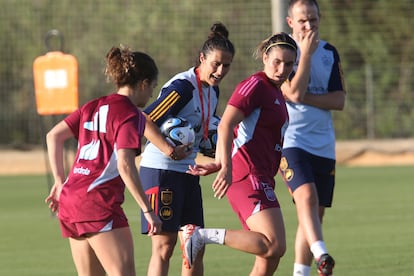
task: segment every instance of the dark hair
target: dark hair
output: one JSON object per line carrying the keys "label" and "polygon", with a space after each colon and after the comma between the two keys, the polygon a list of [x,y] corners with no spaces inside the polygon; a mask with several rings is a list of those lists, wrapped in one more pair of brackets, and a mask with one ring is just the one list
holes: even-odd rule
{"label": "dark hair", "polygon": [[[210,33],[207,39],[202,46],[199,52],[205,56],[209,53],[215,50],[221,50],[230,52],[234,57],[235,49],[233,43],[228,39],[229,33],[226,27],[222,23],[218,22],[212,25],[210,29]],[[197,57],[196,66],[200,65],[199,57]]]}
{"label": "dark hair", "polygon": [[112,80],[117,87],[128,86],[135,86],[140,81],[147,79],[151,82],[158,78],[158,69],[153,59],[148,55],[142,52],[132,52],[129,48],[120,46],[122,47],[112,47],[106,55],[106,63],[105,74],[107,77],[107,81]]}
{"label": "dark hair", "polygon": [[283,32],[272,35],[271,37],[270,37],[260,42],[256,48],[254,55],[256,58],[260,58],[264,55],[262,54],[266,54],[274,47],[278,47],[286,49],[289,49],[297,53],[297,45],[293,38],[288,34]]}
{"label": "dark hair", "polygon": [[290,0],[288,6],[288,13],[291,18],[292,14],[292,10],[293,6],[297,3],[299,3],[307,5],[314,5],[317,9],[318,14],[320,17],[320,11],[319,6],[316,0]]}

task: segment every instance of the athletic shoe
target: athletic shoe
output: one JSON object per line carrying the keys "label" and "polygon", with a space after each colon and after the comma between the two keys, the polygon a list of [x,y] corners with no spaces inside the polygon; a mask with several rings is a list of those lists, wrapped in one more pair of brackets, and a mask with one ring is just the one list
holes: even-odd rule
{"label": "athletic shoe", "polygon": [[320,257],[316,262],[317,269],[319,274],[319,276],[332,276],[333,274],[333,269],[335,265],[335,262],[333,258],[328,254],[324,254],[320,256]]}
{"label": "athletic shoe", "polygon": [[181,247],[183,254],[184,263],[186,268],[189,269],[191,268],[199,252],[204,246],[204,241],[201,236],[198,230],[201,227],[191,224],[189,224],[182,227],[181,226],[183,241],[183,243]]}

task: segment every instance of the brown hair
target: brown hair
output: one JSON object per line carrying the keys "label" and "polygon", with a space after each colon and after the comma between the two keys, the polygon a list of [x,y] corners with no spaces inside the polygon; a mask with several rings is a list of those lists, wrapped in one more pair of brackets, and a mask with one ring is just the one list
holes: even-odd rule
{"label": "brown hair", "polygon": [[297,45],[293,38],[288,34],[283,32],[272,35],[258,44],[254,53],[254,57],[257,59],[262,58],[263,54],[267,54],[273,47],[278,47],[286,49],[289,49],[297,53]]}
{"label": "brown hair", "polygon": [[128,86],[135,86],[140,81],[147,79],[151,82],[158,78],[158,69],[153,59],[148,55],[142,52],[132,52],[128,47],[112,47],[106,55],[106,64],[105,73],[108,81],[112,80],[117,87]]}
{"label": "brown hair", "polygon": [[[211,26],[209,34],[207,40],[203,44],[199,52],[205,56],[209,53],[215,50],[220,50],[227,51],[234,56],[235,50],[233,43],[228,39],[229,33],[226,27],[221,22],[216,22]],[[197,57],[196,62],[196,66],[200,65],[199,57]]]}

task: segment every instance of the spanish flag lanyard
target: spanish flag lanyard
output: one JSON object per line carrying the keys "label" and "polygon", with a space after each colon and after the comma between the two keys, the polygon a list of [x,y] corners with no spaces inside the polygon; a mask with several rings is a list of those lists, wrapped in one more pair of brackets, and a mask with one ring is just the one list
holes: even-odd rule
{"label": "spanish flag lanyard", "polygon": [[201,106],[202,119],[203,135],[203,140],[207,140],[208,138],[208,132],[210,116],[210,85],[209,87],[207,103],[207,118],[205,118],[204,107],[204,103],[202,86],[199,73],[199,67],[195,69],[196,78],[198,86],[199,95]]}

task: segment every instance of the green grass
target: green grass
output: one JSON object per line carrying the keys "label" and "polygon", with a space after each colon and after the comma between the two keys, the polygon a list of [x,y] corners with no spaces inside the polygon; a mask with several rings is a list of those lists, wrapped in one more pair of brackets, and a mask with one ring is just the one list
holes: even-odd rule
{"label": "green grass", "polygon": [[[412,260],[414,245],[413,231],[414,227],[413,180],[413,167],[354,168],[340,167],[337,170],[337,184],[333,209],[327,210],[324,226],[324,235],[329,250],[338,262],[334,275],[409,275],[412,271]],[[0,176],[0,275],[76,275],[67,240],[61,237],[57,220],[51,215],[43,201],[47,193],[47,180],[45,176]],[[209,245],[205,257],[205,275],[248,275],[254,258],[253,256],[221,246]],[[239,229],[240,225],[225,199],[220,200],[214,199],[210,186],[212,177],[204,177],[203,185],[206,226]],[[291,275],[294,235],[296,227],[296,216],[293,204],[283,183],[278,177],[277,193],[282,206],[287,233],[288,251],[281,261],[277,275]],[[129,195],[124,206],[130,221],[135,240],[137,275],[145,275],[150,252],[150,238],[139,234],[139,210]],[[171,261],[170,275],[179,275],[181,259],[178,246]]]}

